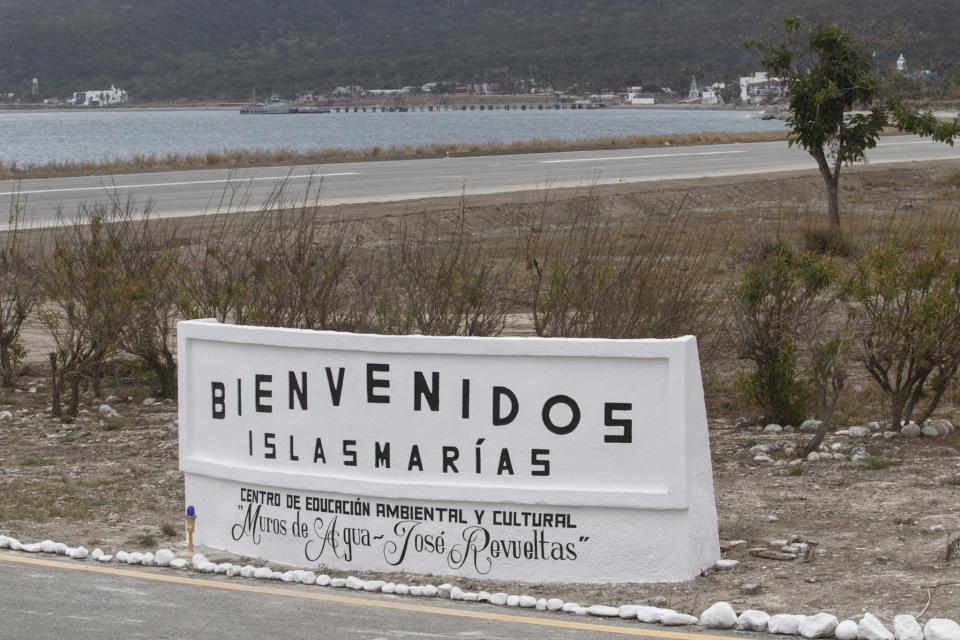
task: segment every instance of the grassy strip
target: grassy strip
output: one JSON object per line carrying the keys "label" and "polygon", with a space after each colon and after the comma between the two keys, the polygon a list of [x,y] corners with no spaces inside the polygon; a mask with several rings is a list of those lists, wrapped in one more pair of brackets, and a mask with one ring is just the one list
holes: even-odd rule
{"label": "grassy strip", "polygon": [[19,167],[16,163],[7,164],[0,162],[0,179],[21,179],[105,175],[177,170],[313,164],[377,160],[419,159],[451,156],[460,157],[464,156],[585,150],[596,150],[653,146],[681,146],[786,140],[786,131],[766,132],[723,133],[718,132],[666,135],[642,135],[619,138],[599,138],[572,140],[536,140],[506,143],[466,143],[381,147],[377,146],[359,150],[332,148],[301,152],[288,149],[273,150],[259,149],[226,150],[192,154],[136,155],[128,159],[119,159],[102,162],[57,162]]}

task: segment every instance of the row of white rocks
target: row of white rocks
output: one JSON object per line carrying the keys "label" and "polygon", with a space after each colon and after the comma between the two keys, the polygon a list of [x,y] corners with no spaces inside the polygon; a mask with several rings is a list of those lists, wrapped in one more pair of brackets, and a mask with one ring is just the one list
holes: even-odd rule
{"label": "row of white rocks", "polygon": [[831,638],[838,640],[960,640],[960,624],[948,619],[929,619],[923,627],[912,615],[899,615],[894,618],[893,633],[876,617],[867,613],[857,622],[850,620],[839,621],[836,616],[826,613],[809,616],[790,614],[771,615],[759,610],[749,609],[738,614],[728,602],[718,602],[703,611],[699,617],[664,608],[638,605],[609,606],[605,605],[584,605],[555,598],[538,598],[528,595],[466,591],[450,584],[409,585],[381,580],[363,580],[353,576],[337,578],[307,570],[276,571],[268,567],[211,562],[203,554],[195,554],[189,562],[166,548],[147,553],[118,551],[115,556],[106,554],[98,548],[90,552],[83,546],[73,547],[47,540],[26,545],[14,538],[0,535],[0,548],[26,552],[64,555],[77,560],[89,559],[101,562],[117,561],[124,564],[164,567],[180,570],[192,568],[198,572],[245,578],[269,580],[415,597],[445,597],[456,601],[488,603],[494,605],[622,619],[634,619],[640,622],[670,626],[700,625],[707,628],[759,632],[802,637],[810,639]]}

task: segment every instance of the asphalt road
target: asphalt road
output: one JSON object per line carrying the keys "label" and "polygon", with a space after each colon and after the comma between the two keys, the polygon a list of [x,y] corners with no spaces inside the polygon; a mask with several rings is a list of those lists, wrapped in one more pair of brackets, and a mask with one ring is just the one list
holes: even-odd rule
{"label": "asphalt road", "polygon": [[[435,599],[416,599],[246,579],[207,576],[161,569],[139,568],[29,556],[0,551],[0,640],[133,640],[139,638],[226,638],[238,640],[321,638],[334,640],[423,639],[535,640],[554,639],[592,640],[637,637],[687,640],[735,640],[735,636],[710,635],[674,628],[667,631],[651,625],[504,608],[478,604],[470,605]],[[761,634],[749,634],[755,640],[767,640]]]}
{"label": "asphalt road", "polygon": [[[141,204],[150,201],[156,214],[164,216],[191,215],[216,211],[224,198],[234,200],[232,209],[258,207],[276,187],[286,181],[288,196],[301,197],[307,184],[320,185],[319,202],[327,205],[410,200],[436,197],[521,191],[549,186],[554,188],[622,182],[635,182],[751,174],[816,168],[812,159],[803,150],[789,149],[782,142],[670,147],[414,160],[363,162],[296,167],[271,167],[240,170],[200,170],[92,177],[26,180],[18,184],[0,180],[0,199],[8,200],[18,187],[26,202],[27,210],[33,221],[43,224],[55,223],[58,208],[69,218],[83,206],[115,196],[124,201],[130,198]],[[871,164],[913,161],[960,159],[960,149],[910,136],[886,137],[867,159]]]}

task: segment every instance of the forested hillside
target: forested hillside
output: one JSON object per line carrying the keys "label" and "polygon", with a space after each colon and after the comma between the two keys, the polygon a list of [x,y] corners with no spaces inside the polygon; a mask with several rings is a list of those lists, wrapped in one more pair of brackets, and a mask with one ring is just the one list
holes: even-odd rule
{"label": "forested hillside", "polygon": [[[755,65],[736,45],[744,35],[763,35],[774,21],[793,13],[832,15],[851,27],[903,23],[910,36],[888,48],[903,48],[911,61],[929,66],[951,62],[960,54],[955,0],[883,1],[681,0],[285,0],[0,0],[0,92],[25,92],[33,76],[39,78],[44,95],[64,95],[78,89],[120,84],[137,100],[189,98],[244,99],[256,90],[258,95],[326,90],[340,84],[387,88],[431,82],[498,82],[510,84],[533,79],[537,84],[596,90],[634,84],[688,85],[690,74],[709,80],[748,71]],[[890,64],[898,51],[880,52]]]}

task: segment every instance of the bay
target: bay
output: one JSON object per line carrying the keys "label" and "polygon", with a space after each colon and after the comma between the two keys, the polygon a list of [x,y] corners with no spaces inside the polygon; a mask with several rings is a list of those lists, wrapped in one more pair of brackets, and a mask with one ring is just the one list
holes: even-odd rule
{"label": "bay", "polygon": [[90,110],[66,111],[26,111],[0,112],[0,162],[22,166],[52,162],[95,162],[144,155],[250,149],[309,151],[322,148],[358,149],[442,143],[486,143],[557,139],[561,140],[707,132],[743,132],[780,130],[784,125],[779,121],[763,121],[759,112],[714,110],[618,109],[537,111],[454,111],[390,113],[348,113],[277,115],[242,115],[233,110]]}

